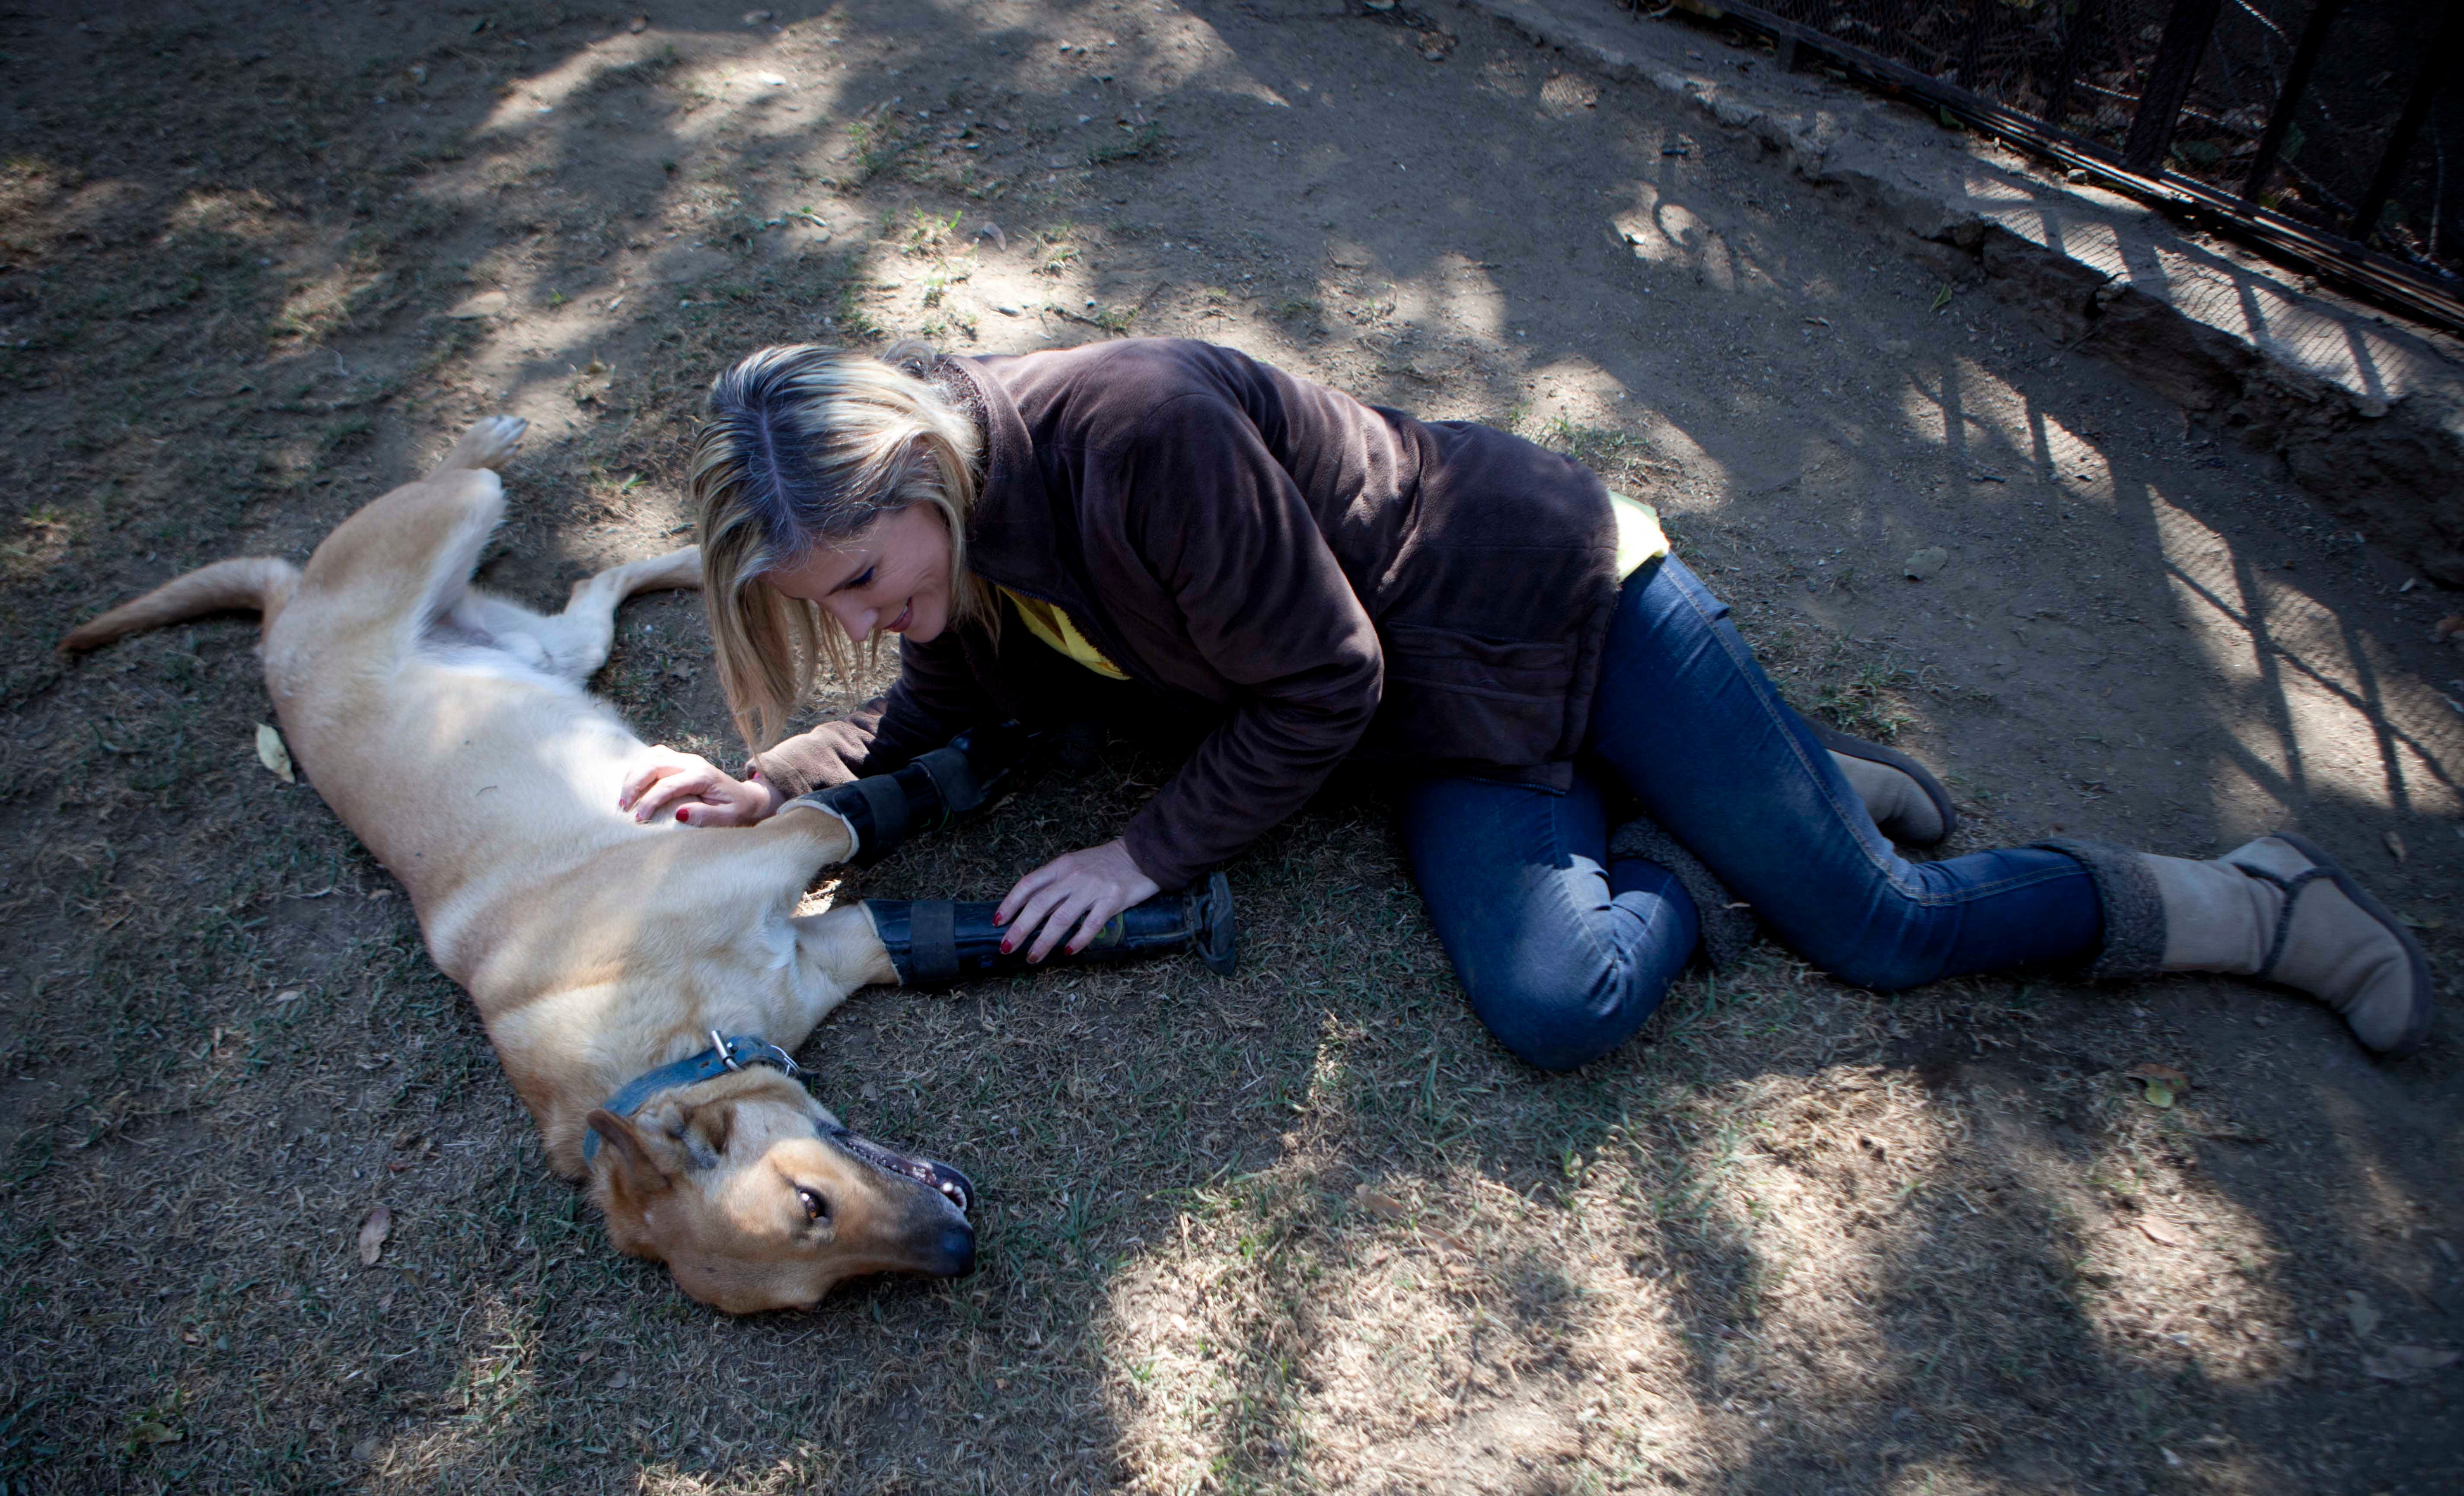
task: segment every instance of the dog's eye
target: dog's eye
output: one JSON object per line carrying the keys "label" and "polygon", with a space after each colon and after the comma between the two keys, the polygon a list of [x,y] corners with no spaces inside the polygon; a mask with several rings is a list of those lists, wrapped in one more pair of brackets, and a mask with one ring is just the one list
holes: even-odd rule
{"label": "dog's eye", "polygon": [[827,1216],[827,1203],[819,1192],[810,1188],[799,1187],[797,1192],[809,1221],[819,1221]]}

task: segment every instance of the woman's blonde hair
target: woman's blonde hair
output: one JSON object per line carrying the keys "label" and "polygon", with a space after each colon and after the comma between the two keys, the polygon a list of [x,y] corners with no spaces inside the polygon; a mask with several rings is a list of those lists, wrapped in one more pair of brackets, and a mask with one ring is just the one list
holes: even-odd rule
{"label": "woman's blonde hair", "polygon": [[890,512],[925,502],[939,508],[949,527],[953,621],[990,614],[988,589],[965,571],[966,523],[977,495],[980,439],[972,417],[925,380],[936,355],[928,345],[909,341],[877,356],[816,345],[773,346],[755,352],[717,377],[693,451],[690,486],[697,516],[705,599],[721,683],[737,729],[757,757],[780,740],[791,713],[807,695],[824,659],[844,678],[855,668],[854,648],[815,603],[784,596],[763,578],[799,565],[818,549],[848,539]]}

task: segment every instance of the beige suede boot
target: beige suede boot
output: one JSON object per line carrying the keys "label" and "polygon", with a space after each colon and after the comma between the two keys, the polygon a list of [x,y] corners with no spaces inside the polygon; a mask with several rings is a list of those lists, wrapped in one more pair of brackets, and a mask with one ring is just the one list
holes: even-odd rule
{"label": "beige suede boot", "polygon": [[1917,760],[1899,751],[1854,737],[1811,718],[1803,719],[1863,803],[1876,826],[1894,843],[1928,847],[1946,839],[1957,828],[1957,815],[1950,797],[1939,781]]}
{"label": "beige suede boot", "polygon": [[[2432,987],[2424,953],[2401,922],[2315,844],[2294,832],[2266,835],[2213,861],[2194,861],[2073,842],[2045,843],[2088,864],[2104,905],[2106,936],[2098,975],[2136,975],[2150,971],[2205,971],[2255,977],[2296,988],[2334,1007],[2366,1047],[2393,1059],[2414,1052],[2427,1039],[2432,1009]],[[2143,905],[2152,903],[2158,918],[2151,923]]]}

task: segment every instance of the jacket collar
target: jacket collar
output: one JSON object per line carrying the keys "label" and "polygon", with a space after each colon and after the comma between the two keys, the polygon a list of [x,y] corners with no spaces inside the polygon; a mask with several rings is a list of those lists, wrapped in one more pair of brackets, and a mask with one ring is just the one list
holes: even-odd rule
{"label": "jacket collar", "polygon": [[996,365],[1011,362],[1013,355],[981,360],[947,354],[942,364],[963,387],[957,391],[975,412],[984,443],[984,472],[967,527],[968,568],[993,583],[1053,602],[1075,613],[1089,602],[1075,572],[1076,533],[1067,510],[1067,495],[1050,492],[1031,434],[1016,402],[996,373]]}

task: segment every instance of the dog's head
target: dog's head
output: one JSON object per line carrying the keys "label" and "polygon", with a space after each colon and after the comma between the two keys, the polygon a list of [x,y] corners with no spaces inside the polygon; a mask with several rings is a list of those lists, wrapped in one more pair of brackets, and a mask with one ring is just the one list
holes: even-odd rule
{"label": "dog's head", "polygon": [[586,1119],[603,1143],[591,1184],[615,1245],[631,1254],[666,1263],[686,1294],[730,1313],[811,1306],[844,1279],[892,1270],[953,1278],[972,1271],[976,1239],[966,1216],[974,1196],[971,1181],[948,1165],[897,1153],[851,1133],[795,1081],[772,1069],[751,1068],[654,1097],[628,1119],[600,1109]]}

